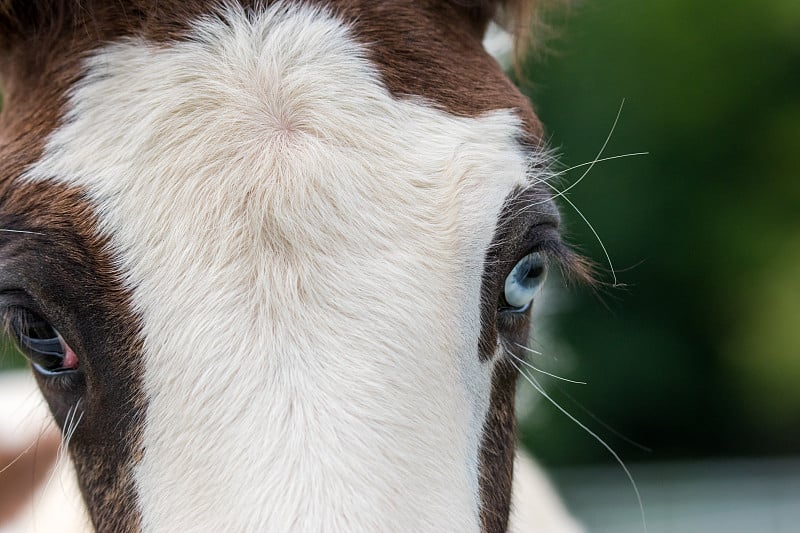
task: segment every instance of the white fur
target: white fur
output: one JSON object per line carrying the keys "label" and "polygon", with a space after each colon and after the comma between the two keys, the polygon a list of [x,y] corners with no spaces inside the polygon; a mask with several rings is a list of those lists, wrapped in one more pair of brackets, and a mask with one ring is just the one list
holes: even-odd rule
{"label": "white fur", "polygon": [[[41,532],[78,533],[91,531],[82,504],[81,496],[74,479],[74,472],[69,459],[65,455],[51,475],[51,480],[40,488],[24,509],[11,519],[0,523],[0,533],[27,533]],[[0,374],[0,427],[9,431],[0,431],[0,451],[15,457],[29,447],[35,447],[38,439],[58,439],[58,432],[29,372],[8,372]],[[514,486],[509,531],[513,533],[580,533],[585,530],[569,516],[549,481],[540,469],[521,449],[517,454],[514,470]],[[6,480],[0,474],[0,485]]]}
{"label": "white fur", "polygon": [[523,450],[517,450],[515,459],[511,511],[509,519],[509,533],[585,533],[585,528],[571,516],[560,499],[552,484],[540,467]]}
{"label": "white fur", "polygon": [[53,180],[84,189],[93,203],[142,320],[144,383],[148,406],[143,437],[144,455],[135,473],[144,531],[475,531],[479,529],[478,454],[481,430],[488,406],[492,365],[478,360],[479,296],[484,257],[505,195],[525,181],[525,158],[516,141],[520,124],[510,109],[472,119],[454,117],[421,100],[392,98],[346,26],[321,10],[277,4],[252,20],[234,8],[199,25],[192,40],[164,47],[133,39],[105,46],[88,59],[86,79],[71,93],[65,124],[49,138],[43,159],[28,172],[27,180]]}

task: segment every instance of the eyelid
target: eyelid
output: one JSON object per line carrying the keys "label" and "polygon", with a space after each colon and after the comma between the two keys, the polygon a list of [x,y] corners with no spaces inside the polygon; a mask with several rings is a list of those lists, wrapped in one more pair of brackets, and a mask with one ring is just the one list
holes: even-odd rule
{"label": "eyelid", "polygon": [[55,327],[38,313],[22,305],[12,305],[4,309],[6,329],[11,336],[15,339],[19,349],[37,372],[41,375],[49,378],[74,375],[79,368],[78,358]]}
{"label": "eyelid", "polygon": [[[63,341],[56,331],[56,337],[45,339],[39,339],[27,336],[22,333],[17,334],[21,341],[23,343],[29,348],[41,354],[48,355],[60,356],[63,349]],[[53,350],[53,348],[58,348],[58,350]]]}

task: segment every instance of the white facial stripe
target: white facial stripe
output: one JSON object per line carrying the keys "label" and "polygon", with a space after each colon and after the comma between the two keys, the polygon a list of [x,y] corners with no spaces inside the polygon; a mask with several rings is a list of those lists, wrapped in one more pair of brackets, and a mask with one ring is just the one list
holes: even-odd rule
{"label": "white facial stripe", "polygon": [[253,19],[234,9],[200,24],[193,39],[166,47],[132,40],[106,46],[89,59],[87,77],[72,93],[65,124],[49,138],[44,157],[26,176],[32,180],[55,180],[88,191],[143,322],[144,385],[149,404],[143,435],[144,455],[135,473],[145,531],[223,530],[228,531],[352,530],[467,531],[479,529],[478,456],[481,430],[489,402],[491,365],[479,363],[480,291],[484,257],[506,194],[525,182],[525,157],[515,141],[520,125],[510,110],[472,119],[454,117],[421,101],[393,99],[343,24],[320,10],[277,4]]}

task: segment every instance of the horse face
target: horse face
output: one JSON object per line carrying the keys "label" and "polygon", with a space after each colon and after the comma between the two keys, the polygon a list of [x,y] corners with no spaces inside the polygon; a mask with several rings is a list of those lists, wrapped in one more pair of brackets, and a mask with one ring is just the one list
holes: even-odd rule
{"label": "horse face", "polygon": [[0,232],[0,301],[10,330],[32,363],[41,389],[65,435],[94,525],[101,530],[302,530],[505,531],[508,512],[514,444],[514,369],[504,351],[527,340],[530,301],[551,259],[572,260],[559,239],[539,124],[528,104],[480,45],[493,6],[465,7],[454,1],[318,1],[218,5],[212,2],[92,3],[80,10],[64,1],[51,10],[1,2],[10,31],[0,65],[7,97],[2,117]]}

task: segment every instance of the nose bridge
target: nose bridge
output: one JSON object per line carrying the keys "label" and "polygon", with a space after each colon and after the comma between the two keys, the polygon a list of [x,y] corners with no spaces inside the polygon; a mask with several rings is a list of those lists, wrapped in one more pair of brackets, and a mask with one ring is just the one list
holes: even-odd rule
{"label": "nose bridge", "polygon": [[[182,487],[186,494],[196,493],[195,487],[219,487],[216,499],[227,524],[257,524],[253,509],[283,509],[270,515],[270,529],[284,529],[281,516],[290,517],[295,525],[313,522],[324,529],[337,529],[337,520],[346,515],[353,524],[372,524],[373,531],[402,526],[411,530],[443,519],[428,515],[432,501],[435,509],[459,508],[456,522],[462,530],[475,530],[477,513],[470,464],[475,454],[466,438],[470,415],[466,407],[470,402],[458,370],[460,357],[478,360],[465,345],[455,345],[454,327],[459,318],[446,298],[447,288],[424,290],[429,284],[443,280],[404,274],[407,264],[397,265],[400,273],[393,276],[384,258],[375,256],[339,265],[336,287],[316,305],[291,297],[276,309],[278,318],[235,310],[228,323],[206,322],[205,337],[188,346],[168,338],[171,360],[184,361],[192,353],[192,366],[164,368],[148,343],[150,369],[147,384],[151,399],[143,447],[146,452],[137,474],[147,516],[166,501],[168,509],[181,504],[179,498],[164,498],[164,487]],[[222,361],[225,351],[210,360],[203,348],[226,349],[236,357]],[[171,516],[159,515],[158,528],[170,525]],[[230,488],[232,484],[252,487],[244,494]],[[255,488],[248,480],[258,471],[259,483]],[[341,494],[359,494],[357,499],[341,499]],[[235,332],[236,325],[245,325],[247,331]],[[360,286],[361,277],[374,276]],[[320,278],[331,280],[324,271]]]}

